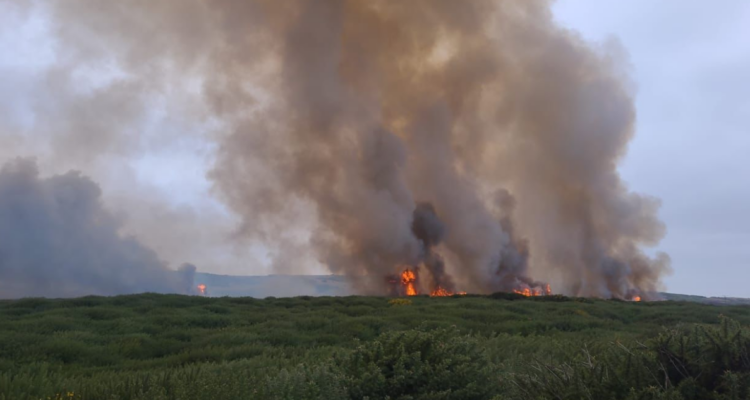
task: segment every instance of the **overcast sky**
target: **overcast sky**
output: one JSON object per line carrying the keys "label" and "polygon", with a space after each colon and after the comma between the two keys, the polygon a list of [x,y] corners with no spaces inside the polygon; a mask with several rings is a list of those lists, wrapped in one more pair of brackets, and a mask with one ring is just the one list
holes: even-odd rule
{"label": "overcast sky", "polygon": [[[595,45],[614,39],[619,41],[629,54],[631,79],[637,88],[637,134],[621,167],[623,177],[633,190],[655,196],[663,201],[661,213],[669,232],[658,249],[671,254],[674,274],[665,280],[671,292],[750,297],[747,281],[750,277],[750,167],[747,156],[750,144],[750,2],[742,0],[709,1],[689,0],[560,0],[553,8],[560,23],[576,31]],[[43,14],[23,14],[13,7],[13,1],[0,0],[0,163],[15,155],[37,156],[44,174],[60,173],[70,168],[80,169],[101,184],[108,204],[126,220],[125,229],[143,240],[174,266],[186,261],[194,262],[202,271],[238,274],[261,274],[269,272],[264,249],[245,244],[230,244],[226,239],[233,230],[233,216],[212,196],[211,185],[204,175],[211,164],[214,148],[199,135],[178,135],[173,133],[201,129],[190,125],[190,119],[168,119],[135,127],[145,132],[134,149],[108,149],[95,159],[55,157],[54,130],[64,125],[64,116],[53,117],[42,129],[32,124],[34,109],[52,109],[64,114],[67,108],[43,104],[48,92],[56,89],[48,87],[43,77],[53,64],[53,40],[45,28]],[[308,272],[321,272],[314,264]]]}
{"label": "overcast sky", "polygon": [[554,6],[555,14],[562,24],[580,32],[585,38],[597,42],[615,36],[629,52],[632,68],[632,77],[637,86],[638,131],[620,171],[633,190],[654,195],[663,200],[661,216],[668,226],[668,234],[660,247],[672,256],[674,274],[665,281],[673,292],[750,297],[748,282],[750,275],[750,98],[750,2],[740,0],[711,2],[696,0],[633,0],[621,1],[561,0]]}

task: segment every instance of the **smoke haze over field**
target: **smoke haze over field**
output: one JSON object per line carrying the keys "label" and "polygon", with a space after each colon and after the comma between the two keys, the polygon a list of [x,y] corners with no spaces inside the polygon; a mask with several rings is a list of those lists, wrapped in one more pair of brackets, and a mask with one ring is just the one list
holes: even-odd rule
{"label": "smoke haze over field", "polygon": [[95,183],[75,172],[44,179],[39,178],[35,163],[29,160],[17,160],[4,165],[0,171],[0,281],[0,298],[12,298],[29,296],[68,297],[94,294],[109,295],[145,292],[192,293],[192,274],[179,275],[167,269],[153,251],[143,246],[134,238],[122,237],[118,232],[119,222],[101,206],[99,188]]}
{"label": "smoke haze over field", "polygon": [[[665,253],[649,257],[641,249],[658,244],[666,229],[657,218],[658,200],[628,191],[616,168],[633,134],[635,113],[622,49],[615,43],[603,48],[592,48],[571,32],[555,26],[547,0],[467,1],[442,0],[378,1],[165,0],[125,3],[93,0],[59,0],[48,5],[61,65],[49,78],[51,108],[67,122],[46,127],[61,144],[55,155],[64,159],[134,150],[151,114],[173,110],[190,113],[203,133],[176,133],[175,138],[195,138],[218,146],[210,177],[217,194],[241,223],[235,238],[268,246],[278,270],[299,273],[312,258],[336,273],[356,276],[359,293],[384,294],[384,278],[408,266],[425,265],[423,284],[482,293],[552,283],[556,292],[579,295],[628,298],[657,291],[670,263]],[[104,66],[109,73],[102,84],[81,78],[80,66]],[[159,271],[156,255],[150,253],[142,268]],[[82,95],[74,82],[83,79],[92,89]]]}

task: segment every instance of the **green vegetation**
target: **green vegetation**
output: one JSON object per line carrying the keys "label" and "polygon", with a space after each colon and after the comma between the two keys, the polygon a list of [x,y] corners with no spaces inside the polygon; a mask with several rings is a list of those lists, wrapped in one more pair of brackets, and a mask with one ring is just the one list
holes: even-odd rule
{"label": "green vegetation", "polygon": [[65,300],[26,299],[0,302],[0,400],[55,399],[151,400],[170,399],[381,399],[675,399],[747,399],[750,385],[750,330],[750,307],[737,306],[720,307],[684,302],[637,303],[569,298],[554,296],[529,299],[511,294],[441,298],[416,297],[405,300],[369,297],[234,298],[209,298],[147,294],[107,298],[93,297]]}

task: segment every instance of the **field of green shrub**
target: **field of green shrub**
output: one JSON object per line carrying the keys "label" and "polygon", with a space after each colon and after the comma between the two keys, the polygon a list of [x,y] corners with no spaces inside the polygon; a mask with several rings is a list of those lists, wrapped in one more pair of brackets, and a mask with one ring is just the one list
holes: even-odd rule
{"label": "field of green shrub", "polygon": [[55,399],[149,400],[232,399],[614,399],[748,399],[750,381],[750,306],[719,307],[685,302],[633,302],[576,299],[554,296],[528,299],[510,295],[393,299],[375,297],[213,298],[146,294],[106,298],[92,297],[63,300],[29,299],[0,302],[0,400]]}

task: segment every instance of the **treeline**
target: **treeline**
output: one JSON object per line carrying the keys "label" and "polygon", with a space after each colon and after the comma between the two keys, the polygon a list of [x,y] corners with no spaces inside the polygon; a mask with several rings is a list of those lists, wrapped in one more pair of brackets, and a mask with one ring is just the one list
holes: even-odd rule
{"label": "treeline", "polygon": [[0,400],[57,399],[495,399],[745,399],[749,397],[750,337],[745,327],[750,321],[750,307],[717,307],[681,302],[634,303],[549,296],[531,299],[509,294],[439,298],[419,297],[393,301],[376,297],[254,299],[248,298],[208,298],[148,294],[107,298],[93,297],[65,300],[28,299],[0,302]]}

